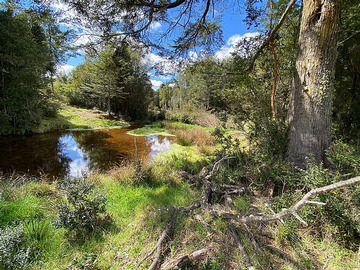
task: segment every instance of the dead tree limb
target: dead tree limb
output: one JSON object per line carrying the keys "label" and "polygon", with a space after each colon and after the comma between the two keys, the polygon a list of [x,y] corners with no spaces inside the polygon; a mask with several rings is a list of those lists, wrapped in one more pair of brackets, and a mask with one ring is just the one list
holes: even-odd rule
{"label": "dead tree limb", "polygon": [[185,255],[173,260],[170,260],[166,262],[161,266],[161,270],[178,269],[182,269],[187,266],[190,267],[199,262],[203,261],[208,257],[210,252],[211,252],[211,248],[202,248],[204,249],[197,250],[188,255]]}
{"label": "dead tree limb", "polygon": [[157,242],[156,246],[141,260],[139,262],[134,269],[138,269],[143,262],[148,258],[156,251],[156,254],[151,266],[147,269],[152,270],[158,269],[160,265],[162,252],[164,243],[168,241],[172,237],[176,220],[177,216],[178,216],[179,210],[175,209],[173,213],[169,222],[166,227],[163,231],[160,237]]}
{"label": "dead tree limb", "polygon": [[231,221],[227,221],[227,225],[230,233],[236,244],[243,255],[244,259],[244,263],[247,269],[251,267],[252,266],[250,257],[247,252],[244,246],[241,241],[240,237],[238,235],[236,228],[232,222]]}
{"label": "dead tree limb", "polygon": [[198,178],[199,177],[204,187],[203,195],[200,200],[194,203],[189,206],[180,208],[175,208],[171,219],[162,233],[157,243],[153,249],[139,261],[135,268],[135,270],[139,268],[141,264],[156,252],[155,258],[154,258],[152,263],[148,270],[152,270],[159,269],[161,265],[161,258],[163,246],[172,236],[177,216],[180,212],[182,213],[186,213],[201,207],[208,208],[209,204],[209,199],[213,190],[211,181],[208,180],[213,174],[216,170],[220,163],[225,160],[232,159],[232,157],[225,156],[213,164],[211,171],[207,174],[199,174]]}
{"label": "dead tree limb", "polygon": [[317,188],[311,190],[303,196],[301,200],[300,200],[293,206],[288,209],[285,209],[278,213],[273,215],[265,215],[261,213],[255,215],[243,216],[235,214],[227,213],[220,213],[224,218],[231,219],[244,223],[257,222],[267,222],[276,220],[280,220],[286,216],[293,215],[298,219],[305,225],[307,225],[306,222],[301,219],[297,214],[300,209],[307,204],[314,204],[314,203],[322,205],[325,203],[319,202],[315,202],[310,199],[316,195],[327,192],[332,190],[341,188],[349,186],[356,184],[360,182],[360,176],[346,180],[342,181],[329,185],[323,187]]}

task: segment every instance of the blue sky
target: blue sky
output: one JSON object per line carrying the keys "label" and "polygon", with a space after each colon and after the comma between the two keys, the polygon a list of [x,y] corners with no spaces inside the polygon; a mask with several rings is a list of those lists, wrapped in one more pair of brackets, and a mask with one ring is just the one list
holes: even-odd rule
{"label": "blue sky", "polygon": [[[220,60],[225,59],[230,56],[234,46],[237,42],[245,37],[252,37],[258,34],[254,29],[247,29],[247,25],[243,21],[245,12],[239,12],[239,8],[235,8],[232,11],[228,8],[222,12],[222,27],[224,44],[222,46],[219,50],[215,52],[215,56]],[[161,63],[170,74],[174,69],[174,65],[166,59],[158,55],[155,51],[151,51],[146,56],[143,63],[150,64]],[[79,56],[74,58],[70,58],[67,63],[58,68],[64,72],[68,72],[85,60],[82,56]],[[154,71],[149,71],[150,79],[154,89],[158,89],[161,84],[168,81],[172,76],[156,76]],[[66,8],[60,1],[53,5],[57,9],[65,10],[66,16],[77,16],[70,10],[66,10]],[[87,42],[90,37],[86,35],[81,37],[75,42],[78,44],[83,44]],[[160,23],[156,23],[152,25],[154,33],[155,32],[162,27]],[[196,58],[197,54],[194,52],[190,52],[189,57]],[[81,30],[81,26],[74,26],[77,27]]]}

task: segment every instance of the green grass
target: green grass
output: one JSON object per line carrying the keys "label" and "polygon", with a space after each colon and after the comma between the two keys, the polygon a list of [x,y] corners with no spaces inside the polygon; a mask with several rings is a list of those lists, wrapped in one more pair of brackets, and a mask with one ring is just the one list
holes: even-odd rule
{"label": "green grass", "polygon": [[[95,254],[96,266],[100,269],[118,269],[133,268],[145,250],[152,248],[155,244],[158,236],[168,220],[171,210],[166,210],[178,206],[185,206],[191,203],[196,193],[186,185],[172,186],[164,183],[142,184],[136,185],[122,184],[109,175],[99,174],[92,177],[99,190],[103,190],[106,194],[107,200],[107,209],[112,221],[112,225],[97,236],[91,237],[85,241],[77,243],[67,238],[66,230],[53,226],[57,219],[57,212],[58,206],[61,201],[61,195],[54,184],[43,182],[31,182],[11,188],[9,195],[0,197],[0,228],[24,221],[26,236],[31,245],[38,247],[42,250],[41,263],[34,263],[29,269],[66,269],[72,265],[80,268],[89,264],[88,258]],[[120,259],[122,254],[127,254],[126,259]],[[126,267],[122,267],[126,262]]]}
{"label": "green grass", "polygon": [[147,136],[154,135],[171,136],[175,136],[171,134],[167,132],[166,132],[164,128],[156,126],[144,126],[146,127],[139,128],[128,132],[129,135],[138,136]]}
{"label": "green grass", "polygon": [[0,226],[4,226],[18,221],[35,217],[41,213],[41,199],[31,194],[26,194],[25,196],[20,198],[7,200],[0,200]]}
{"label": "green grass", "polygon": [[110,128],[118,128],[125,127],[129,125],[127,122],[121,120],[111,119],[107,119],[105,114],[100,111],[73,107],[71,106],[62,106],[59,110],[55,118],[47,118],[42,120],[39,126],[35,131],[37,133],[41,133],[54,130],[73,129],[87,129]]}
{"label": "green grass", "polygon": [[[68,238],[65,229],[56,227],[57,211],[63,195],[56,184],[43,181],[6,186],[5,180],[0,189],[0,228],[23,221],[26,225],[26,236],[30,242],[43,250],[41,258],[29,268],[32,269],[133,269],[140,260],[155,246],[159,236],[169,220],[173,207],[187,206],[200,198],[202,191],[188,183],[180,176],[179,171],[186,171],[196,175],[202,167],[211,162],[212,156],[202,154],[196,146],[184,146],[173,144],[171,150],[157,155],[151,163],[141,167],[141,173],[147,176],[144,181],[136,181],[132,180],[137,173],[133,164],[108,174],[95,174],[89,177],[99,190],[105,192],[107,199],[106,209],[112,221],[110,226],[83,241]],[[358,269],[358,254],[336,243],[334,227],[323,226],[321,239],[311,232],[311,228],[301,229],[297,226],[291,227],[282,227],[281,223],[269,223],[267,233],[275,240],[268,243],[284,249],[286,253],[310,269],[327,264],[329,269]],[[177,221],[174,238],[170,245],[169,256],[176,258],[208,246],[212,243],[216,255],[209,259],[207,266],[199,269],[223,269],[223,262],[229,258],[241,265],[242,254],[229,240],[228,228],[224,220],[202,210],[197,210],[187,215],[180,215]],[[252,245],[245,231],[240,236],[256,266],[265,266],[263,259],[274,264],[276,269],[295,269],[290,263],[265,253],[261,255],[251,249]],[[234,209],[239,213],[245,213],[251,210],[254,203],[250,195],[233,198]],[[150,265],[150,257],[140,269],[145,269]],[[284,245],[280,246],[275,239],[284,239]],[[155,125],[154,128],[162,128]]]}

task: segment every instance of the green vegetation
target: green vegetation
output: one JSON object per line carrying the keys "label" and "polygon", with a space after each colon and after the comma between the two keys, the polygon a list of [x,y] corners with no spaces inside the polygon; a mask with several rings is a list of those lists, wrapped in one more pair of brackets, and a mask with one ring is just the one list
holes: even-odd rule
{"label": "green vegetation", "polygon": [[128,123],[120,119],[110,119],[105,113],[98,110],[94,110],[74,107],[70,106],[62,106],[58,111],[56,117],[42,119],[40,125],[34,130],[36,133],[40,133],[54,130],[75,129],[87,129],[110,128],[118,128],[125,127],[129,125]]}
{"label": "green vegetation", "polygon": [[162,123],[161,122],[157,122],[152,124],[141,128],[135,129],[127,133],[134,136],[141,136],[158,135],[169,136],[173,136],[173,135],[165,131],[165,128],[164,128]]}
{"label": "green vegetation", "polygon": [[[133,267],[144,253],[144,247],[151,248],[156,242],[158,226],[164,226],[172,207],[188,205],[198,193],[185,184],[177,185],[173,183],[164,181],[164,175],[159,171],[163,168],[155,163],[142,168],[138,171],[134,164],[116,168],[111,171],[109,175],[99,174],[92,175],[87,179],[76,179],[71,182],[50,183],[40,180],[12,179],[2,178],[2,193],[0,199],[0,222],[2,230],[0,236],[7,247],[1,251],[12,259],[0,264],[0,269],[14,269],[15,265],[19,270],[24,267],[53,269],[55,266],[60,269],[66,269],[70,267],[88,267],[95,269]],[[32,250],[36,248],[36,258],[28,255],[27,250]],[[177,162],[186,162],[184,157],[178,157]],[[177,155],[176,150],[172,155]],[[15,187],[12,183],[18,183]]]}
{"label": "green vegetation", "polygon": [[[210,179],[215,187],[244,185],[245,193],[231,195],[233,207],[237,214],[248,215],[259,210],[267,214],[292,205],[301,197],[300,189],[306,190],[338,181],[351,173],[356,173],[360,158],[357,145],[337,142],[328,154],[329,159],[336,165],[337,171],[327,169],[314,163],[309,164],[308,170],[292,169],[289,165],[281,162],[275,163],[267,156],[251,150],[252,144],[240,148],[237,141],[237,133],[227,134],[220,130],[216,130],[217,142],[205,140],[202,145],[200,141],[205,130],[198,127],[166,122],[167,131],[180,132],[189,131],[190,145],[173,144],[171,150],[156,156],[150,164],[130,162],[114,168],[106,174],[94,173],[85,179],[61,180],[52,183],[45,179],[8,178],[3,176],[1,180],[0,213],[0,236],[7,245],[2,250],[4,258],[10,258],[1,264],[0,269],[78,268],[93,269],[132,269],[155,245],[162,231],[167,225],[175,207],[186,207],[202,197],[202,185],[196,175],[214,161],[217,156],[231,155],[233,158],[219,165]],[[350,269],[357,267],[356,238],[358,231],[359,187],[353,187],[344,191],[340,190],[319,195],[318,200],[328,203],[326,207],[313,205],[303,208],[299,214],[311,227],[303,228],[296,218],[285,218],[283,223],[275,221],[262,228],[257,226],[237,227],[241,241],[249,255],[254,267],[275,267],[279,269],[316,268],[326,264],[337,270],[344,265]],[[236,262],[236,268],[244,267],[243,254],[229,238],[227,220],[202,209],[178,216],[169,248],[168,258],[176,258],[208,246],[212,247],[214,253],[209,259],[199,263],[199,269],[227,269]],[[224,196],[215,192],[210,201],[211,205],[221,205],[224,201]],[[283,187],[278,191],[270,189],[279,195],[273,195],[270,206],[268,202],[269,185]],[[251,233],[257,234],[255,240],[265,250],[259,251],[253,247]],[[139,269],[146,269],[152,262],[148,258]],[[275,248],[284,255],[276,258]],[[269,242],[273,249],[265,248]],[[263,165],[271,162],[272,166]],[[190,179],[187,175],[196,176]]]}

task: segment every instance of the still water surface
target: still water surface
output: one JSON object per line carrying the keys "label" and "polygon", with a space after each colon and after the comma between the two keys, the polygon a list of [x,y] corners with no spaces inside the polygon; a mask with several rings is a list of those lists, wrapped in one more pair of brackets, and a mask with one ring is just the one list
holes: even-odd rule
{"label": "still water surface", "polygon": [[136,137],[125,134],[136,127],[131,127],[120,129],[108,129],[94,130],[53,132],[28,136],[4,136],[0,137],[0,170],[4,173],[26,173],[32,175],[48,174],[51,177],[77,177],[95,170],[105,171],[125,160],[134,160],[137,156],[143,160],[150,160],[157,154],[169,150],[171,145],[171,139],[163,136],[158,136]]}

